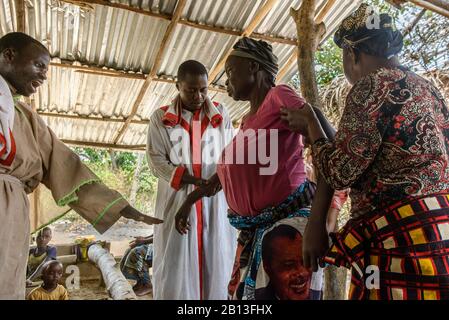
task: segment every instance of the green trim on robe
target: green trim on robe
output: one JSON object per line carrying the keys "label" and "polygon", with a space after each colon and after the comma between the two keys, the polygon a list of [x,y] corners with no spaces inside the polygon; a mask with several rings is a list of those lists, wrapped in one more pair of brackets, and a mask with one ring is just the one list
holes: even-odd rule
{"label": "green trim on robe", "polygon": [[124,200],[124,197],[122,196],[113,201],[105,207],[105,209],[101,212],[97,218],[92,224],[92,226],[96,227],[95,226],[103,217],[110,208],[117,203],[122,200]]}
{"label": "green trim on robe", "polygon": [[60,199],[56,201],[57,205],[61,207],[65,206],[73,202],[74,202],[78,201],[78,197],[76,193],[79,189],[85,185],[95,183],[101,183],[101,180],[97,178],[98,179],[92,179],[86,180],[82,182],[77,186],[69,193]]}

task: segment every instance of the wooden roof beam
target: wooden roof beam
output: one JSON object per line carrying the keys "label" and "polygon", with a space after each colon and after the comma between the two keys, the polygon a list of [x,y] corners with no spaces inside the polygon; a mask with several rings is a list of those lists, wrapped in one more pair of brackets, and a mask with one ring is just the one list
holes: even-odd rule
{"label": "wooden roof beam", "polygon": [[[112,3],[107,1],[101,0],[60,0],[60,1],[68,3],[75,5],[92,4],[100,5],[134,12],[148,16],[165,20],[171,20],[172,16],[168,14],[157,13],[146,10],[141,9],[132,7],[124,4],[116,3]],[[241,35],[242,31],[226,29],[220,27],[207,25],[183,19],[180,19],[178,23],[184,25],[194,28],[219,33],[237,36]],[[296,39],[292,39],[274,36],[265,35],[256,33],[252,33],[251,37],[256,39],[260,39],[275,43],[280,43],[295,46],[297,43]]]}
{"label": "wooden roof beam", "polygon": [[449,18],[449,2],[445,0],[387,0],[387,3],[388,2],[397,8],[400,8],[404,3],[409,2],[424,9],[435,12],[436,13],[446,17],[447,18]]}
{"label": "wooden roof beam", "polygon": [[90,142],[74,140],[65,139],[61,139],[61,141],[68,145],[84,147],[88,147],[106,149],[110,149],[122,151],[130,151],[128,152],[137,151],[145,151],[146,146],[145,144],[141,145],[121,145],[106,143],[94,142]]}
{"label": "wooden roof beam", "polygon": [[[37,111],[39,115],[43,117],[56,118],[74,120],[79,120],[96,121],[114,123],[125,123],[127,119],[108,118],[104,117],[92,116],[79,115],[75,114],[71,114],[51,112],[47,112]],[[149,124],[149,120],[132,120],[131,123],[134,124],[138,124],[147,125]]]}
{"label": "wooden roof beam", "polygon": [[[112,77],[125,78],[133,80],[147,80],[148,74],[133,73],[123,70],[109,69],[105,69],[93,66],[76,65],[68,62],[67,63],[51,62],[50,65],[51,66],[71,69],[75,69],[76,72],[93,75],[105,76]],[[155,76],[152,80],[156,82],[162,82],[175,84],[176,80],[171,76],[166,76],[162,75],[160,76]],[[219,86],[209,86],[208,90],[217,92],[226,93],[226,88]]]}
{"label": "wooden roof beam", "polygon": [[169,43],[174,33],[175,28],[181,17],[183,11],[186,4],[187,0],[178,0],[177,5],[175,10],[171,21],[166,30],[163,38],[160,47],[149,75],[143,84],[134,103],[130,114],[125,123],[114,138],[114,144],[117,144],[120,139],[123,135],[126,130],[137,112],[140,105],[149,87],[157,73],[163,60],[165,50]]}
{"label": "wooden roof beam", "polygon": [[[279,0],[267,0],[260,10],[259,9],[255,16],[249,24],[239,35],[239,37],[243,37],[250,36],[256,28],[267,15],[270,11],[275,5]],[[213,83],[213,82],[217,76],[222,70],[224,66],[226,61],[233,49],[232,46],[221,58],[219,61],[209,73],[209,83]]]}

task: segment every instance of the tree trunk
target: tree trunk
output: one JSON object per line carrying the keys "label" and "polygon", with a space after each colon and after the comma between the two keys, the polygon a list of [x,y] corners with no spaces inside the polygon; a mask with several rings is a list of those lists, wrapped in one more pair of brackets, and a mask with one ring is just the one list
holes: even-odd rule
{"label": "tree trunk", "polygon": [[123,276],[122,272],[117,268],[117,264],[113,256],[106,250],[98,244],[94,244],[89,247],[88,254],[89,260],[95,263],[101,271],[104,282],[108,291],[110,295],[113,300],[136,300],[137,298],[130,284],[127,279]]}
{"label": "tree trunk", "polygon": [[[315,69],[315,54],[322,39],[326,32],[326,27],[321,21],[324,17],[327,11],[331,9],[334,1],[329,0],[322,12],[319,13],[317,21],[315,19],[317,0],[303,0],[301,7],[297,10],[292,8],[290,13],[296,24],[297,29],[298,47],[298,66],[300,81],[301,93],[307,102],[316,107],[322,109],[322,102],[319,95]],[[329,300],[343,300],[345,297],[345,282],[341,278],[346,279],[346,270],[339,270],[335,266],[330,266],[325,269],[324,299]]]}
{"label": "tree trunk", "polygon": [[297,10],[291,8],[290,13],[296,23],[298,39],[298,66],[300,81],[301,92],[306,101],[312,105],[321,109],[322,103],[318,93],[318,86],[316,78],[315,65],[315,53],[325,33],[326,29],[324,23],[315,24],[315,10],[317,2],[316,0],[303,0],[301,7]]}
{"label": "tree trunk", "polygon": [[115,152],[114,150],[110,149],[108,150],[111,160],[111,166],[113,171],[117,171],[118,170],[118,166],[116,161]]}
{"label": "tree trunk", "polygon": [[139,177],[142,170],[142,167],[145,154],[141,153],[139,153],[137,159],[137,163],[136,168],[134,172],[133,180],[130,195],[130,204],[134,206],[136,201],[137,193],[139,185]]}

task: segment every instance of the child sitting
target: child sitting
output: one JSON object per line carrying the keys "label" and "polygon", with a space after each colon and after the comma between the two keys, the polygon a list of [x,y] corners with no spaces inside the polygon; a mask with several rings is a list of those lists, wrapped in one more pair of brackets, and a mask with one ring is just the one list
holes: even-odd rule
{"label": "child sitting", "polygon": [[52,260],[45,263],[42,269],[42,274],[43,284],[39,287],[32,290],[28,296],[27,300],[68,300],[68,293],[64,286],[58,284],[59,280],[61,279],[63,270],[63,264],[56,260]]}
{"label": "child sitting", "polygon": [[153,254],[153,235],[146,237],[138,237],[130,243],[130,248],[125,253],[120,264],[120,268],[124,276],[128,279],[137,281],[133,289],[137,296],[142,296],[152,292],[152,285],[149,270],[152,266]]}
{"label": "child sitting", "polygon": [[52,231],[48,226],[39,231],[37,235],[36,242],[37,246],[29,250],[29,255],[27,267],[27,285],[31,285],[32,282],[39,279],[41,275],[43,265],[47,262],[52,260],[56,260],[57,254],[56,247],[48,245],[52,238]]}

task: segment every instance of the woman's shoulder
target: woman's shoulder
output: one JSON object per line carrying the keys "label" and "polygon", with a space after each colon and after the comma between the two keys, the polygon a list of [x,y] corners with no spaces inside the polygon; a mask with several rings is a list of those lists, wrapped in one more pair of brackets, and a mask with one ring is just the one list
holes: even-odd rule
{"label": "woman's shoulder", "polygon": [[372,72],[358,80],[352,87],[348,95],[348,100],[361,105],[370,105],[382,103],[383,100],[398,82],[407,77],[406,71],[400,68],[380,68],[373,72]]}
{"label": "woman's shoulder", "polygon": [[291,94],[298,95],[298,93],[290,86],[286,84],[282,84],[280,85],[276,85],[276,86],[272,88],[271,92],[276,95]]}
{"label": "woman's shoulder", "polygon": [[284,107],[300,106],[301,105],[305,103],[305,101],[298,93],[295,89],[287,85],[283,84],[273,87],[273,88],[270,93],[272,94],[272,98]]}

